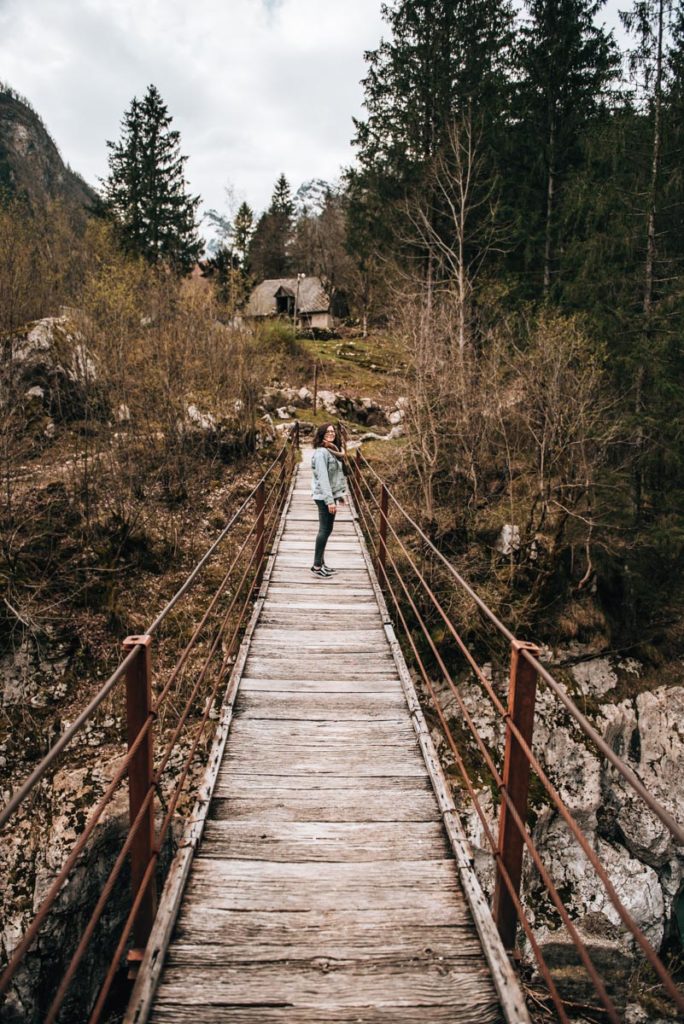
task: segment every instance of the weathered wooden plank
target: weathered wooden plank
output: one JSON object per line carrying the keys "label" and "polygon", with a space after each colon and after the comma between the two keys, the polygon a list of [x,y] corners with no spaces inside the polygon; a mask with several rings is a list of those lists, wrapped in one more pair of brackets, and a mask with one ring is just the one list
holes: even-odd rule
{"label": "weathered wooden plank", "polygon": [[365,583],[365,569],[361,566],[345,566],[343,571],[327,578],[315,577],[310,570],[310,563],[303,560],[290,566],[283,564],[276,564],[272,576],[273,582],[278,583],[286,582],[292,586],[311,585],[312,580],[317,588],[322,591],[333,589],[351,587],[358,588],[361,583]]}
{"label": "weathered wooden plank", "polygon": [[[314,746],[324,743],[345,743],[349,746],[365,749],[377,745],[405,746],[416,746],[415,734],[409,722],[400,718],[390,723],[384,722],[296,722],[259,720],[255,721],[241,719],[234,722],[231,728],[230,741],[232,749],[236,743],[259,745],[259,749],[267,749],[273,744],[281,743]],[[250,746],[249,753],[258,766],[258,756],[254,759],[254,746]],[[249,764],[249,758],[245,757],[245,764]]]}
{"label": "weathered wooden plank", "polygon": [[429,921],[418,911],[407,908],[395,908],[390,913],[378,909],[354,910],[342,908],[326,911],[253,911],[249,912],[201,907],[186,901],[181,909],[175,936],[181,942],[187,941],[231,944],[236,960],[242,962],[250,944],[257,952],[255,960],[269,959],[268,950],[288,947],[296,959],[298,947],[304,957],[325,950],[327,955],[347,959],[362,959],[372,956],[374,947],[380,956],[388,948],[419,955],[424,949],[431,949],[438,954],[447,934],[454,934],[457,938],[449,941],[469,943],[476,935],[471,916],[464,900],[459,904],[444,906]]}
{"label": "weathered wooden plank", "polygon": [[382,629],[382,622],[370,623],[363,619],[358,626],[351,627],[343,616],[337,626],[328,621],[329,612],[319,609],[315,614],[315,618],[298,616],[296,622],[285,627],[260,622],[253,641],[272,645],[287,644],[298,644],[321,649],[325,646],[338,646],[362,644],[366,646],[371,645],[388,652],[388,645]]}
{"label": "weathered wooden plank", "polygon": [[[413,968],[423,964],[427,967],[439,963],[454,967],[466,967],[476,959],[481,959],[481,948],[476,939],[469,942],[462,938],[458,945],[453,939],[450,946],[443,946],[439,954],[432,949],[416,949],[414,933],[413,940],[413,949],[402,953],[390,947],[383,951],[377,948],[370,947],[366,956],[362,958],[358,955],[334,956],[325,948],[311,949],[308,956],[294,955],[290,944],[286,942],[279,951],[272,948],[274,954],[270,959],[276,963],[287,960],[288,964],[295,961],[301,966],[316,969],[338,970],[363,963],[364,968],[375,970],[387,967],[393,969],[410,964]],[[176,942],[168,957],[168,965],[178,967],[198,965],[212,967],[235,967],[251,960],[237,960],[233,950],[217,942],[197,942],[187,939],[182,943]],[[266,958],[260,957],[259,962],[266,963]]]}
{"label": "weathered wooden plank", "polygon": [[[372,756],[360,751],[331,750],[322,744],[317,750],[309,747],[284,746],[261,752],[259,759],[259,767],[264,773],[277,777],[282,770],[289,775],[310,775],[315,773],[339,775],[343,774],[354,775],[359,778],[371,778],[375,776],[393,776],[397,778],[421,778],[427,776],[427,771],[420,755],[410,747],[405,750],[397,747],[374,747]],[[238,767],[245,761],[241,752],[232,753],[228,749],[222,765],[229,771],[234,767]]]}
{"label": "weathered wooden plank", "polygon": [[[234,791],[235,782],[218,781],[211,809],[212,819],[259,820],[264,822],[280,820],[291,821],[367,821],[371,822],[412,821],[432,821],[441,819],[431,794],[425,790],[412,789],[405,793],[401,800],[393,790],[360,790],[358,784],[362,780],[356,779],[352,788],[311,789],[294,794],[291,788],[279,789],[275,778],[270,791],[259,795],[238,795],[238,790]],[[378,780],[373,778],[374,789]]]}
{"label": "weathered wooden plank", "polygon": [[[313,1009],[289,1006],[277,1008],[262,1005],[230,1007],[230,1024],[409,1024],[499,1024],[503,1019],[495,1007],[486,1008],[462,1006],[454,1007],[431,1006],[427,1018],[425,1007],[399,1005],[341,1007],[337,1005],[325,1004]],[[154,1024],[227,1024],[225,1006],[204,1005],[201,1009],[171,1003],[156,1007],[150,1020]]]}
{"label": "weathered wooden plank", "polygon": [[493,993],[486,970],[447,961],[429,963],[386,965],[364,965],[357,963],[332,965],[325,961],[316,965],[296,962],[284,965],[267,963],[243,964],[236,967],[222,966],[212,968],[207,965],[201,970],[170,966],[164,971],[157,997],[157,1006],[172,1003],[190,1003],[196,1006],[217,1005],[231,1007],[243,1005],[287,1006],[319,1008],[331,1003],[347,1007],[371,1005],[457,1007],[466,1004],[472,1013],[492,1010]]}
{"label": "weathered wooden plank", "polygon": [[287,578],[279,583],[271,583],[268,588],[268,602],[278,603],[283,598],[297,600],[313,601],[316,606],[321,599],[326,599],[342,602],[353,602],[361,598],[367,603],[373,595],[372,589],[361,580],[345,580],[343,573],[331,578],[335,580],[335,590],[319,586],[321,581],[310,574],[301,582],[296,582]]}
{"label": "weathered wooden plank", "polygon": [[398,779],[392,776],[377,776],[370,780],[351,775],[320,774],[312,777],[308,780],[300,775],[290,775],[283,771],[274,776],[265,774],[257,763],[251,763],[229,771],[221,769],[217,782],[229,796],[277,795],[279,799],[286,799],[291,796],[311,794],[315,798],[331,800],[331,796],[323,791],[338,793],[349,792],[348,799],[356,798],[361,805],[375,796],[383,794],[401,804],[416,796],[433,797],[429,778]]}
{"label": "weathered wooden plank", "polygon": [[388,957],[418,957],[431,954],[437,956],[481,954],[476,932],[465,904],[459,908],[452,908],[438,921],[426,922],[407,911],[395,911],[389,916],[378,911],[354,912],[336,911],[331,914],[282,913],[199,910],[187,905],[181,909],[175,933],[175,943],[223,945],[226,957],[234,963],[282,959],[283,950],[287,949],[287,959],[309,959],[318,956],[343,960],[382,960]]}
{"label": "weathered wooden plank", "polygon": [[320,605],[313,608],[292,607],[284,603],[280,606],[272,606],[260,616],[260,626],[283,629],[288,627],[301,630],[315,629],[335,632],[349,630],[353,631],[373,629],[382,630],[382,620],[378,612],[330,607],[323,610]]}
{"label": "weathered wooden plank", "polygon": [[265,826],[260,823],[240,821],[212,821],[207,824],[200,855],[209,858],[240,858],[276,861],[363,861],[428,860],[451,856],[443,829],[439,823],[375,823],[275,822]]}
{"label": "weathered wooden plank", "polygon": [[311,654],[320,657],[324,655],[377,655],[387,659],[387,645],[381,637],[374,637],[367,640],[327,641],[322,629],[320,639],[316,640],[315,634],[309,641],[299,641],[285,637],[280,640],[270,638],[265,634],[255,638],[249,648],[255,656],[274,657],[281,656],[285,658],[300,651],[303,660]]}
{"label": "weathered wooden plank", "polygon": [[[302,550],[301,552],[287,552],[279,553],[276,559],[274,570],[275,578],[285,570],[291,568],[297,571],[308,572],[311,579],[310,568],[313,556],[313,550],[309,553]],[[334,567],[344,569],[345,576],[352,573],[365,574],[366,568],[361,555],[345,554],[343,556],[339,555],[338,559],[343,559],[339,566],[335,563]],[[334,560],[330,559],[331,565]]]}
{"label": "weathered wooden plank", "polygon": [[[388,679],[378,674],[354,680],[304,679],[265,679],[243,678],[241,682],[241,691],[247,691],[252,690],[261,692],[282,691],[288,691],[312,693],[387,693],[395,695],[401,691],[398,680]],[[397,724],[402,721],[406,722],[406,717],[396,718]]]}
{"label": "weathered wooden plank", "polygon": [[[339,655],[333,662],[330,658],[318,657],[314,654],[307,654],[306,658],[297,659],[295,655],[289,653],[280,658],[249,654],[245,668],[245,675],[251,678],[307,678],[329,678],[332,667],[339,679],[361,679],[365,677],[379,676],[386,678],[394,674],[391,658],[381,654],[372,658],[360,656]],[[405,709],[405,700],[401,706]]]}
{"label": "weathered wooden plank", "polygon": [[[266,694],[253,691],[245,691],[240,694],[235,710],[235,717],[253,718],[305,720],[376,720],[393,719],[401,705],[400,698],[385,693],[369,694],[317,693],[313,696],[305,697],[289,692],[274,692]],[[250,667],[250,672],[257,673],[259,665],[254,662]]]}
{"label": "weathered wooden plank", "polygon": [[456,886],[456,873],[453,860],[395,861],[389,871],[386,863],[273,863],[261,861],[195,859],[188,884],[187,898],[209,907],[236,910],[304,911],[308,909],[331,910],[341,905],[349,909],[375,909],[410,908],[428,913],[444,903],[459,904],[463,898]]}

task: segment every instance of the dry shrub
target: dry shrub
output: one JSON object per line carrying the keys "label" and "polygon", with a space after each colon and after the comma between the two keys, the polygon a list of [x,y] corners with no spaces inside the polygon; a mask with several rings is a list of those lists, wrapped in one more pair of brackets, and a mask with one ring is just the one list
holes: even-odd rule
{"label": "dry shrub", "polygon": [[[529,623],[548,596],[549,580],[565,575],[574,589],[582,590],[593,580],[596,549],[609,544],[609,509],[615,505],[615,490],[627,485],[627,472],[616,457],[622,438],[616,398],[608,386],[601,347],[589,337],[577,319],[546,311],[535,319],[501,327],[463,347],[451,296],[433,291],[405,304],[397,325],[410,361],[407,451],[418,481],[412,500],[424,524],[442,548],[456,554],[496,607]],[[503,524],[516,525],[520,541],[504,558],[495,548]]]}
{"label": "dry shrub", "polygon": [[[15,644],[28,629],[38,633],[44,624],[61,621],[58,603],[104,609],[118,623],[120,582],[127,565],[162,572],[195,535],[181,521],[190,496],[198,520],[203,496],[223,478],[224,468],[255,449],[257,404],[267,366],[252,335],[219,323],[213,292],[190,289],[165,270],[151,268],[120,253],[106,224],[92,221],[81,239],[88,255],[76,285],[46,292],[40,302],[28,306],[19,287],[12,324],[25,312],[41,317],[61,312],[55,301],[70,297],[65,333],[80,350],[79,403],[67,412],[58,410],[48,387],[42,411],[30,408],[9,346],[5,342],[2,387],[3,412],[0,445],[3,460],[0,499],[0,578],[8,585],[0,613],[6,639]],[[35,266],[37,292],[48,268]],[[7,288],[10,275],[0,268],[0,280]]]}

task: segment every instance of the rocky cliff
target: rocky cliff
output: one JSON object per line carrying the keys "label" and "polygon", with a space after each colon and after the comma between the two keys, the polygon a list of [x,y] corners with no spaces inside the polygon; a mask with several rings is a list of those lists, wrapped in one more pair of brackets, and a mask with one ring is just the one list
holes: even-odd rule
{"label": "rocky cliff", "polygon": [[43,206],[50,201],[59,201],[76,208],[90,207],[96,199],[95,193],[80,176],[66,165],[41,119],[28,103],[10,88],[0,83],[0,188],[14,196],[25,196],[32,206]]}

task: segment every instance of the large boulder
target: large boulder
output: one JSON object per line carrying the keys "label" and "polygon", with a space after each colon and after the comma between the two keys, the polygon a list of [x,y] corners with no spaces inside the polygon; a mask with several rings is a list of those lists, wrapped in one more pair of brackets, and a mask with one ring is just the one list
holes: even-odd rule
{"label": "large boulder", "polygon": [[0,409],[14,405],[20,395],[27,415],[34,415],[36,405],[40,403],[44,412],[57,422],[79,420],[87,416],[106,420],[110,413],[107,397],[96,361],[86,344],[83,335],[70,317],[66,315],[42,319],[17,330],[2,340],[5,351],[4,369],[0,384]]}

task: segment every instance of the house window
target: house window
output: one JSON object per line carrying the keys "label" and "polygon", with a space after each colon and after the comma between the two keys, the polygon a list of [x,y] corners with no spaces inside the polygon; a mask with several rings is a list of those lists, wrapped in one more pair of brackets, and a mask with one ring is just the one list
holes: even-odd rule
{"label": "house window", "polygon": [[276,297],[276,311],[278,315],[283,315],[292,316],[294,312],[294,298],[292,295],[284,294],[278,294]]}

